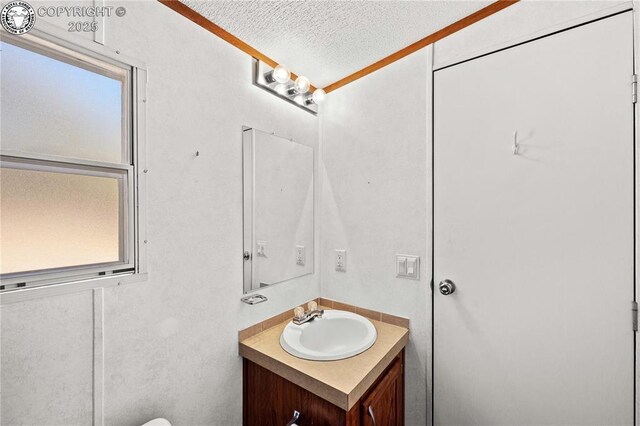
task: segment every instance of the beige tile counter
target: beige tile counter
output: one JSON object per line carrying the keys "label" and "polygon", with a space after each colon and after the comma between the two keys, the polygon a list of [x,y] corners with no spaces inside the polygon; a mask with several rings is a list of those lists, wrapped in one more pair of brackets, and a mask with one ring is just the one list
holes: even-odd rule
{"label": "beige tile counter", "polygon": [[297,358],[284,351],[279,342],[280,336],[288,321],[283,322],[275,326],[243,340],[239,344],[239,352],[241,356],[261,366],[302,387],[341,408],[347,411],[356,403],[407,343],[409,332],[407,328],[371,320],[377,331],[377,340],[370,349],[354,357],[336,361],[313,361]]}

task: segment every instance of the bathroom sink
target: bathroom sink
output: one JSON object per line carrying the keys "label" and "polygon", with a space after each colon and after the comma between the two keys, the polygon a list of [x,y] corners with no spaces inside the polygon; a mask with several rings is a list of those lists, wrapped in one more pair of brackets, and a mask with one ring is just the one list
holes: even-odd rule
{"label": "bathroom sink", "polygon": [[369,349],[376,341],[377,333],[373,324],[367,319],[355,313],[337,310],[325,310],[323,316],[301,325],[297,325],[291,322],[284,328],[280,338],[280,343],[283,349],[292,355],[304,359],[322,361],[338,360],[352,357]]}

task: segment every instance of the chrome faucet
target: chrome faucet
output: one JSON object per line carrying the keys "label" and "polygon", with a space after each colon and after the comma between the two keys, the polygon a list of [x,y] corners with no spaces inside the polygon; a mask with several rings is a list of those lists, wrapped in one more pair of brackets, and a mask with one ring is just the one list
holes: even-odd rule
{"label": "chrome faucet", "polygon": [[308,311],[305,312],[303,307],[299,307],[294,310],[295,315],[293,319],[293,323],[297,325],[301,325],[305,323],[309,322],[316,318],[323,318],[324,310],[318,308],[316,302],[312,301],[308,303]]}
{"label": "chrome faucet", "polygon": [[293,322],[294,324],[299,325],[306,323],[316,318],[322,318],[323,314],[324,314],[324,310],[316,309],[317,310],[309,311],[305,312],[303,316],[299,317],[294,317]]}

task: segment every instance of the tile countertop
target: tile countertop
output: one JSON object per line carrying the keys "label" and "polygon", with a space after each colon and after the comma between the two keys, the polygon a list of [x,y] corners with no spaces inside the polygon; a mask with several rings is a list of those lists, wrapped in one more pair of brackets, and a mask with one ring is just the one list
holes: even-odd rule
{"label": "tile countertop", "polygon": [[347,411],[358,401],[390,363],[405,346],[408,340],[409,329],[370,319],[377,331],[377,339],[373,346],[363,353],[350,358],[334,361],[313,361],[297,358],[286,352],[280,345],[280,336],[288,320],[239,342],[239,355],[311,392]]}

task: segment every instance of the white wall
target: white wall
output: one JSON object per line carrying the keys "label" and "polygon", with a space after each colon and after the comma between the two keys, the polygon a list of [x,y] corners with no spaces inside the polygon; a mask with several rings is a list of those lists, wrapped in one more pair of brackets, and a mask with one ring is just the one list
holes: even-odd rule
{"label": "white wall", "polygon": [[[354,305],[410,318],[410,341],[406,351],[406,425],[424,424],[426,417],[427,320],[430,304],[426,295],[431,274],[430,211],[430,177],[427,165],[431,164],[427,125],[428,109],[427,95],[428,51],[423,50],[330,94],[321,111],[323,169],[321,257],[322,296]],[[420,280],[396,279],[395,254],[419,255],[421,259]],[[336,272],[334,267],[335,249],[347,249],[347,272]]]}
{"label": "white wall", "polygon": [[[106,19],[106,46],[147,63],[148,72],[147,133],[148,153],[148,282],[104,289],[104,304],[89,291],[2,306],[2,424],[92,424],[94,401],[99,419],[103,412],[105,424],[139,425],[153,417],[164,416],[177,425],[241,425],[241,359],[237,354],[237,330],[320,295],[317,273],[262,291],[270,301],[253,307],[242,304],[242,125],[247,125],[318,147],[318,118],[251,85],[251,58],[156,1],[125,2],[127,16]],[[104,357],[100,352],[99,335],[104,332]],[[96,392],[92,392],[94,367],[96,372]],[[99,327],[94,334],[94,314]],[[104,382],[104,400],[99,396]]]}

